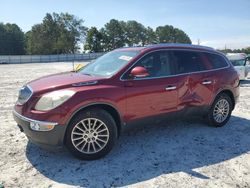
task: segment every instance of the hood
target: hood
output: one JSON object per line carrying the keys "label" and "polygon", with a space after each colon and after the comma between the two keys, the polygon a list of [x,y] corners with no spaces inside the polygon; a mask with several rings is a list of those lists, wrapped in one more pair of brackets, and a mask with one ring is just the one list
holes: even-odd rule
{"label": "hood", "polygon": [[55,74],[43,77],[40,78],[32,81],[27,84],[28,85],[31,87],[34,92],[37,92],[47,90],[52,90],[56,88],[59,89],[70,87],[73,85],[78,86],[84,85],[84,83],[89,82],[93,83],[91,82],[97,81],[101,79],[100,77],[85,75],[80,73],[70,72],[65,72],[67,73],[63,73]]}

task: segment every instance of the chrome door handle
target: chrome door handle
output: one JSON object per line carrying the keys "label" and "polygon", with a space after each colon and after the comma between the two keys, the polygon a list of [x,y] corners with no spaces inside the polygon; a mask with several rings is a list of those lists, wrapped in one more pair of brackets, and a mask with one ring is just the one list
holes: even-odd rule
{"label": "chrome door handle", "polygon": [[168,91],[171,90],[175,90],[176,88],[176,86],[169,86],[164,89]]}
{"label": "chrome door handle", "polygon": [[207,85],[212,84],[212,81],[203,81],[202,83],[203,85]]}

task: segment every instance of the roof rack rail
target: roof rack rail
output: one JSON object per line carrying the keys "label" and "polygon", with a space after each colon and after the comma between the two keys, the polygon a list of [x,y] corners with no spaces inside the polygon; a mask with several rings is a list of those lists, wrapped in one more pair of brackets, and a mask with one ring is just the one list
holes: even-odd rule
{"label": "roof rack rail", "polygon": [[181,43],[156,43],[152,44],[144,45],[128,46],[122,47],[116,49],[137,48],[148,48],[165,47],[181,47],[185,48],[186,47],[200,49],[215,51],[217,51],[214,48],[200,45],[189,44]]}
{"label": "roof rack rail", "polygon": [[158,44],[153,44],[145,45],[145,47],[153,47],[151,48],[156,47],[169,47],[167,46],[172,47],[189,47],[202,49],[215,50],[214,48],[200,45],[189,44],[181,43],[156,43]]}

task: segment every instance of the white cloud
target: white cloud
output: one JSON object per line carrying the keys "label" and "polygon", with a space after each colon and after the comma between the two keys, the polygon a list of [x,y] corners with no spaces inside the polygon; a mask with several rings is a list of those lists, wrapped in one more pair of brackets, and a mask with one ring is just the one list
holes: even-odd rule
{"label": "white cloud", "polygon": [[[231,49],[239,49],[247,47],[250,47],[250,35],[248,36],[239,36],[228,38],[222,38],[200,41],[200,45],[202,45],[212,47],[216,49],[224,49],[225,47]],[[196,44],[197,44],[197,41],[193,43]]]}

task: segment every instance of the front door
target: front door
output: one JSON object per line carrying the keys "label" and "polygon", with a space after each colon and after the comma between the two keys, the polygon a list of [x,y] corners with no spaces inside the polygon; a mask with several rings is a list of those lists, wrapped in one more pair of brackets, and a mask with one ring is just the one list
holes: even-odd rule
{"label": "front door", "polygon": [[[175,111],[177,110],[178,90],[183,86],[185,82],[186,76],[179,76],[177,77],[173,75],[173,68],[171,64],[168,51],[155,51],[157,52],[152,52],[142,58],[133,66],[128,71],[123,78],[126,92],[126,120],[131,121],[138,120],[147,117],[151,117],[164,114]],[[149,76],[142,78],[131,78],[129,75],[130,71],[137,66],[143,66],[149,72]]]}

